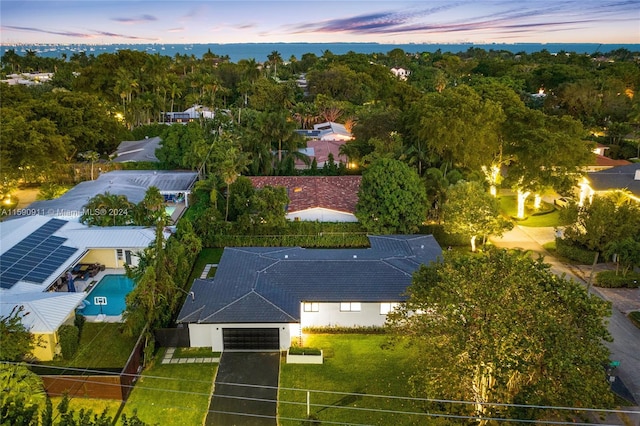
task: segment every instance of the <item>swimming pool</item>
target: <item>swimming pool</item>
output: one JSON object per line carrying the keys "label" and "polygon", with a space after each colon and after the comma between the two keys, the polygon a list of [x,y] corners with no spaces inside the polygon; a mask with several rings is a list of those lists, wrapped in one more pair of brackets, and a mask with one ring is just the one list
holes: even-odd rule
{"label": "swimming pool", "polygon": [[105,275],[85,299],[85,307],[79,311],[86,316],[93,316],[101,314],[112,316],[121,315],[126,306],[125,297],[134,288],[134,282],[125,275]]}

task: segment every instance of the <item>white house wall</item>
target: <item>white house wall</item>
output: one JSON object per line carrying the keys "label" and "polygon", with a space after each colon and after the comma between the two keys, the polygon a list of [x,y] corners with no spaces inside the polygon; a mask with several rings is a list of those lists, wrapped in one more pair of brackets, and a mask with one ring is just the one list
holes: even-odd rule
{"label": "white house wall", "polygon": [[319,207],[288,213],[286,216],[287,219],[293,221],[308,221],[331,222],[357,222],[358,220],[353,214]]}
{"label": "white house wall", "polygon": [[306,312],[301,308],[301,327],[325,327],[329,326],[352,327],[384,326],[386,319],[386,315],[380,313],[381,303],[361,303],[361,310],[357,312],[344,312],[340,310],[340,303],[319,303],[318,312]]}
{"label": "white house wall", "polygon": [[212,347],[212,352],[222,352],[224,348],[223,341],[223,334],[222,330],[225,328],[249,328],[253,329],[260,328],[278,328],[279,332],[280,350],[287,350],[291,345],[291,339],[296,338],[300,336],[300,328],[299,324],[293,323],[241,323],[209,324],[197,324],[189,323],[190,343],[191,347]]}

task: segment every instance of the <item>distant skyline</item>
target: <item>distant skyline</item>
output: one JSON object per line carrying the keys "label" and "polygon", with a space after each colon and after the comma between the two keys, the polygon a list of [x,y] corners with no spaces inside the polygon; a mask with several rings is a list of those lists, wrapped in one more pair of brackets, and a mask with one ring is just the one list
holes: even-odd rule
{"label": "distant skyline", "polygon": [[306,0],[286,1],[173,1],[35,0],[0,0],[0,42],[4,44],[61,43],[105,44],[124,43],[255,43],[291,42],[464,43],[581,43],[630,44],[640,43],[640,0],[598,1],[537,0],[519,1],[496,0],[456,1],[312,1]]}

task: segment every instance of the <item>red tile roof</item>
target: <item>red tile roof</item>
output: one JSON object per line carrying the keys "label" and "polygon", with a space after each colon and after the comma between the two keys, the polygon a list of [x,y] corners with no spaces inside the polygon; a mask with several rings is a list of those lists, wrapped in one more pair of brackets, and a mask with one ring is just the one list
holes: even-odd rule
{"label": "red tile roof", "polygon": [[631,164],[632,163],[628,161],[623,159],[619,160],[615,160],[601,155],[596,155],[596,165],[599,166],[606,166],[613,167]]}
{"label": "red tile roof", "polygon": [[265,186],[281,186],[286,188],[290,201],[288,208],[288,213],[319,207],[350,213],[354,213],[356,204],[358,200],[358,192],[362,176],[266,176],[264,177],[249,177],[255,188],[261,188]]}

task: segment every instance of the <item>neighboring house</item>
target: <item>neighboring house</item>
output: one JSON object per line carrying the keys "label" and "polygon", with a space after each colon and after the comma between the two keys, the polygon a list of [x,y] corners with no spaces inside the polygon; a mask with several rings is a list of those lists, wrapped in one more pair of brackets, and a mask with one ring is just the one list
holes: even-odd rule
{"label": "neighboring house", "polygon": [[587,172],[595,172],[612,168],[613,167],[621,166],[631,164],[631,162],[624,160],[615,160],[605,156],[606,151],[609,147],[601,144],[597,144],[593,151],[596,154],[593,162],[585,167],[584,170]]}
{"label": "neighboring house", "polygon": [[300,129],[296,130],[297,133],[310,140],[319,140],[342,141],[347,141],[353,139],[353,137],[343,124],[332,122],[325,122],[314,125],[314,130]]}
{"label": "neighboring house", "polygon": [[137,203],[143,200],[146,192],[152,186],[157,187],[167,200],[181,200],[188,208],[188,197],[198,177],[197,172],[150,170],[120,170],[100,174],[96,180],[81,182],[57,199],[33,202],[26,210],[35,212],[39,214],[69,220],[78,220],[83,213],[83,208],[91,198],[98,194],[110,193],[116,195],[125,195],[130,202]]}
{"label": "neighboring house", "polygon": [[182,112],[165,112],[165,122],[168,124],[179,123],[186,124],[202,118],[203,119],[213,119],[215,115],[213,111],[208,108],[201,105],[195,105]]}
{"label": "neighboring house", "polygon": [[[329,161],[329,155],[332,154],[335,164],[343,163],[345,166],[348,165],[348,158],[340,153],[340,147],[346,143],[346,141],[334,140],[311,140],[307,142],[307,148],[298,150],[309,158],[309,165],[315,159],[318,168],[323,168]],[[306,164],[300,159],[295,159],[295,169],[308,169],[310,166]]]}
{"label": "neighboring house", "polygon": [[434,262],[441,256],[441,248],[431,235],[391,235],[387,236],[370,236],[371,249],[307,249],[296,247],[247,247],[225,248],[214,279],[195,281],[176,321],[188,327],[191,347],[211,347],[212,351],[233,350],[285,350],[290,347],[292,339],[300,338],[305,327],[316,326],[364,327],[384,325],[388,313],[407,298],[406,290],[412,281],[412,274],[423,264]]}
{"label": "neighboring house", "polygon": [[5,83],[9,85],[26,85],[28,86],[40,84],[48,82],[53,78],[54,73],[21,73],[19,74],[11,74],[6,76],[9,77],[5,80],[1,80],[0,82]]}
{"label": "neighboring house", "polygon": [[[329,154],[332,154],[335,162],[338,163],[348,164],[348,160],[346,156],[340,154],[340,147],[354,138],[344,125],[333,122],[326,122],[314,125],[314,130],[300,129],[295,131],[307,139],[307,144],[305,149],[299,151],[309,157],[309,165],[315,157],[318,167],[324,167],[329,158]],[[296,160],[296,169],[303,169],[310,167],[300,160]]]}
{"label": "neighboring house", "polygon": [[137,141],[124,141],[119,144],[116,153],[114,153],[112,161],[115,163],[140,162],[160,162],[156,156],[156,150],[160,148],[161,139],[158,136]]}
{"label": "neighboring house", "polygon": [[[38,215],[18,218],[0,223],[0,315],[7,317],[15,307],[25,306],[23,324],[33,333],[43,338],[44,347],[35,348],[33,355],[41,360],[51,360],[59,350],[57,332],[60,325],[74,322],[75,310],[87,295],[83,291],[73,292],[59,291],[66,282],[65,276],[78,264],[94,265],[99,264],[103,268],[123,268],[125,264],[135,266],[138,262],[137,254],[156,240],[154,228],[134,227],[88,227],[79,223]],[[80,268],[74,279],[77,288],[89,284],[89,271],[85,272]]]}
{"label": "neighboring house", "polygon": [[410,71],[403,68],[395,68],[395,67],[390,70],[393,75],[401,80],[407,80],[410,74]]}
{"label": "neighboring house", "polygon": [[280,187],[285,187],[290,201],[286,209],[286,219],[294,221],[346,222],[357,222],[355,215],[355,209],[358,199],[358,193],[362,176],[265,176],[263,177],[249,177],[254,188],[261,188],[265,186]]}
{"label": "neighboring house", "polygon": [[603,195],[609,192],[620,190],[626,191],[629,195],[630,199],[636,202],[640,203],[640,163],[632,163],[627,165],[614,167],[596,172],[590,173],[580,182],[579,203],[581,206],[587,199],[591,199],[595,195]]}

